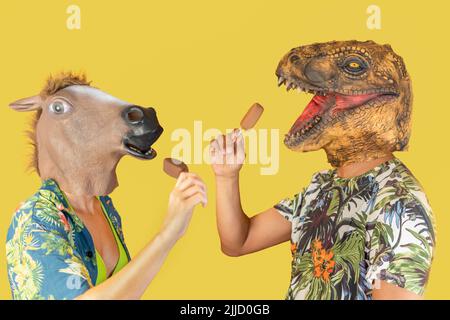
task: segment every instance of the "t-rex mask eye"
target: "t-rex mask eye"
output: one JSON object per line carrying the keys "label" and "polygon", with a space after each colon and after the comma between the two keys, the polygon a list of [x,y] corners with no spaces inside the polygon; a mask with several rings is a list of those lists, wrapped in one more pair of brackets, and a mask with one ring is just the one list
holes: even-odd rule
{"label": "t-rex mask eye", "polygon": [[368,68],[368,63],[361,57],[354,55],[345,58],[340,65],[341,69],[347,74],[351,76],[359,76],[365,73]]}
{"label": "t-rex mask eye", "polygon": [[289,60],[290,60],[291,63],[294,64],[299,60],[300,60],[300,57],[299,56],[294,54],[295,55],[290,56]]}

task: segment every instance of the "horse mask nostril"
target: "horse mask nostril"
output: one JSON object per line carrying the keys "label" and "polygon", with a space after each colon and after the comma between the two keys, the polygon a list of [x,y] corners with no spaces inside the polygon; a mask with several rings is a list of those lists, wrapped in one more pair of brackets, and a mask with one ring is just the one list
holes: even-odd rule
{"label": "horse mask nostril", "polygon": [[137,124],[143,123],[144,119],[144,113],[142,109],[138,107],[133,106],[133,107],[128,108],[125,113],[125,120],[129,123],[134,125]]}

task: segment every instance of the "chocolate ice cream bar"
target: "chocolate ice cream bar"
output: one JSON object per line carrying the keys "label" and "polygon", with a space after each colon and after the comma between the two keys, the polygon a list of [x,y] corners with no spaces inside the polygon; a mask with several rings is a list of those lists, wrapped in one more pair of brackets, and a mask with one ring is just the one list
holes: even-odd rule
{"label": "chocolate ice cream bar", "polygon": [[242,119],[240,123],[240,127],[245,130],[248,130],[254,127],[261,116],[264,110],[264,108],[258,103],[254,103],[250,108]]}
{"label": "chocolate ice cream bar", "polygon": [[189,170],[186,164],[183,162],[179,160],[172,158],[165,158],[163,162],[163,169],[166,174],[177,179],[179,175],[183,172],[188,172]]}

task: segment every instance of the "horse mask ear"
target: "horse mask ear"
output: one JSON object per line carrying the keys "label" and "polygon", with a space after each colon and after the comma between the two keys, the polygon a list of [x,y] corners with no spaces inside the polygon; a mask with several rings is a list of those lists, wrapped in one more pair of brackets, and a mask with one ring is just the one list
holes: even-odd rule
{"label": "horse mask ear", "polygon": [[30,97],[21,99],[20,99],[16,101],[9,104],[10,107],[15,110],[21,112],[33,111],[37,110],[41,108],[42,100],[42,98],[38,95]]}

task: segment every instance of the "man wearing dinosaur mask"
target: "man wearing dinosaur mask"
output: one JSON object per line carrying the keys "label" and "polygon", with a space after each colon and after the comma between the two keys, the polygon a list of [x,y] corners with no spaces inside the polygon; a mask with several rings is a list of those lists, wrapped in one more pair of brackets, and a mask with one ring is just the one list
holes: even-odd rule
{"label": "man wearing dinosaur mask", "polygon": [[281,60],[276,71],[279,86],[285,85],[287,90],[296,89],[314,94],[313,98],[287,134],[284,143],[290,150],[303,152],[325,149],[329,163],[335,168],[314,173],[309,185],[292,198],[281,201],[272,208],[249,218],[242,209],[239,190],[239,174],[245,155],[243,138],[239,130],[214,140],[211,145],[212,166],[216,177],[217,193],[217,220],[223,253],[232,256],[240,256],[267,248],[290,240],[293,260],[291,280],[286,299],[420,299],[423,295],[430,269],[435,241],[433,217],[426,197],[419,183],[402,162],[393,156],[393,152],[406,150],[410,136],[412,95],[410,79],[402,59],[387,45],[380,45],[370,41],[334,41],[303,46],[291,50]]}

